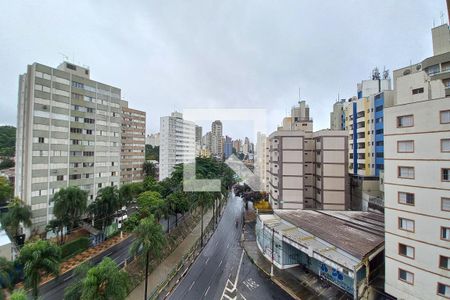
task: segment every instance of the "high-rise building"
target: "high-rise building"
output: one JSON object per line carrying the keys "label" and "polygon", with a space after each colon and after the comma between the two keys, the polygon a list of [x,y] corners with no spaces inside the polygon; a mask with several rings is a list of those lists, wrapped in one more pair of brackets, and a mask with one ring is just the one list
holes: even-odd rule
{"label": "high-rise building", "polygon": [[196,150],[196,154],[198,157],[201,153],[202,145],[202,127],[197,125],[195,127],[195,140]]}
{"label": "high-rise building", "polygon": [[341,100],[336,101],[333,106],[333,110],[330,114],[330,129],[333,130],[345,130],[345,116],[344,111],[345,99],[341,99]]}
{"label": "high-rise building", "polygon": [[349,203],[349,185],[346,167],[348,162],[347,149],[348,132],[344,131],[337,131],[324,130],[313,133],[313,123],[309,115],[309,109],[304,101],[300,101],[298,106],[292,108],[291,117],[284,118],[282,125],[268,137],[269,151],[268,181],[269,189],[269,199],[274,209],[302,209],[309,208],[339,210],[347,210]]}
{"label": "high-rise building", "polygon": [[138,182],[143,180],[144,176],[143,166],[145,161],[145,142],[146,120],[146,113],[135,109],[129,108],[127,101],[121,101],[122,113],[122,123],[121,146],[121,160],[120,164],[121,170],[120,175],[122,183]]}
{"label": "high-rise building", "polygon": [[233,148],[235,149],[236,153],[241,153],[242,151],[242,140],[238,139],[237,139],[233,141]]}
{"label": "high-rise building", "polygon": [[154,147],[158,146],[159,148],[160,144],[160,133],[156,133],[148,135],[147,135],[146,139],[145,144],[150,145]]}
{"label": "high-rise building", "polygon": [[161,117],[160,122],[160,134],[159,179],[162,180],[169,177],[175,165],[182,163],[189,163],[195,161],[195,124],[191,121],[184,120],[182,113],[174,112],[169,116]]}
{"label": "high-rise building", "polygon": [[385,291],[399,299],[450,299],[450,119],[450,33],[448,25],[445,24],[432,29],[434,55],[417,64],[394,71],[395,95],[394,104],[384,109],[385,165],[384,189],[385,195]]}
{"label": "high-rise building", "polygon": [[233,151],[233,142],[231,138],[232,137],[226,136],[224,140],[224,158],[226,159],[228,158],[232,155]]}
{"label": "high-rise building", "polygon": [[211,154],[211,150],[212,148],[211,146],[212,134],[209,130],[202,138],[202,149],[209,151],[207,153]]}
{"label": "high-rise building", "polygon": [[255,158],[255,174],[259,177],[261,185],[261,191],[268,191],[267,172],[267,168],[268,164],[267,160],[268,156],[267,137],[264,133],[258,132],[257,135],[256,149]]}
{"label": "high-rise building", "polygon": [[223,158],[224,150],[223,139],[222,141],[223,135],[223,128],[221,120],[217,120],[212,123],[211,130],[211,151],[212,155],[216,157],[221,159]]}
{"label": "high-rise building", "polygon": [[118,186],[120,181],[121,134],[122,126],[121,89],[104,84],[90,79],[90,69],[63,61],[56,69],[36,62],[28,66],[25,74],[19,76],[19,88],[17,129],[15,195],[19,196],[25,203],[31,206],[33,229],[42,232],[52,218],[53,195],[62,188],[77,186],[88,192],[89,201],[93,201],[99,189],[108,186]]}

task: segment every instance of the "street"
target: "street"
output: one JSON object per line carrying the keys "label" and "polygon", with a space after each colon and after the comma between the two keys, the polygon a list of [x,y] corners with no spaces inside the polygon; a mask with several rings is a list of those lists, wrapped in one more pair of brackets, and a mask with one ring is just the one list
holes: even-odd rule
{"label": "street", "polygon": [[[226,207],[218,227],[205,247],[196,260],[187,274],[169,297],[170,300],[185,299],[261,299],[291,299],[291,297],[277,286],[249,260],[239,242],[242,231],[242,220],[243,204],[241,198],[230,195],[230,199]],[[237,228],[235,225],[237,219],[239,223]]]}

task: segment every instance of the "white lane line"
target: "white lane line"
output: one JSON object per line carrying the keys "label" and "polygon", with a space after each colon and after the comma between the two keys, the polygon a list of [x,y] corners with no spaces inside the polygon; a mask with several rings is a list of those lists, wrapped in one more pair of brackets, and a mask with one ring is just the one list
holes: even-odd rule
{"label": "white lane line", "polygon": [[208,257],[205,263],[206,264],[207,264],[210,258]]}
{"label": "white lane line", "polygon": [[190,291],[195,283],[195,279],[190,286],[189,288],[189,292]]}
{"label": "white lane line", "polygon": [[240,270],[241,267],[244,254],[244,250],[243,248],[242,252],[238,268],[235,281],[234,285],[236,288],[238,280],[239,276]]}
{"label": "white lane line", "polygon": [[204,295],[206,297],[207,294],[210,288],[210,287],[209,285]]}
{"label": "white lane line", "polygon": [[217,241],[216,243],[216,247],[218,245],[219,241]]}
{"label": "white lane line", "polygon": [[230,245],[230,243],[228,243],[227,248],[228,249]]}
{"label": "white lane line", "polygon": [[223,261],[222,259],[220,263],[218,266],[220,267]]}

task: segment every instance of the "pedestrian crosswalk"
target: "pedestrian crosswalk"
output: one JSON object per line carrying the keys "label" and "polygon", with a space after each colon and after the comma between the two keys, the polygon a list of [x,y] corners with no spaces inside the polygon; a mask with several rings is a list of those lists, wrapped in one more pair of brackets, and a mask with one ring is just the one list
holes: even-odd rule
{"label": "pedestrian crosswalk", "polygon": [[236,287],[233,282],[228,279],[226,284],[222,295],[221,300],[246,300],[246,298],[239,293],[236,288]]}

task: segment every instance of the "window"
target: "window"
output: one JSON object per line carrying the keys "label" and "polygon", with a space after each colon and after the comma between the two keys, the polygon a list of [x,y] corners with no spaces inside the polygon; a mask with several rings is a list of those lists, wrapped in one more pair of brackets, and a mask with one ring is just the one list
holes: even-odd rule
{"label": "window", "polygon": [[450,227],[441,227],[441,239],[446,240],[450,240]]}
{"label": "window", "polygon": [[38,139],[38,143],[44,143],[45,141],[46,140],[42,137],[39,137]]}
{"label": "window", "polygon": [[82,133],[82,129],[80,128],[70,128],[70,132],[72,133],[76,133],[81,134]]}
{"label": "window", "polygon": [[64,175],[58,175],[57,177],[57,181],[63,181],[64,179]]}
{"label": "window", "polygon": [[414,179],[414,167],[409,167],[399,166],[398,169],[398,177],[401,178],[410,179]]}
{"label": "window", "polygon": [[414,282],[414,274],[408,271],[401,269],[400,268],[398,274],[399,280],[400,280],[410,284],[413,284]]}
{"label": "window", "polygon": [[441,205],[441,209],[444,211],[450,211],[450,198],[441,198],[442,203]]}
{"label": "window", "polygon": [[441,180],[444,181],[450,181],[450,169],[446,168],[442,168],[441,171]]}
{"label": "window", "polygon": [[450,139],[441,139],[441,152],[450,152]]}
{"label": "window", "polygon": [[443,269],[449,270],[450,268],[450,258],[445,256],[440,255],[439,258],[439,267]]}
{"label": "window", "polygon": [[418,94],[424,93],[424,88],[415,88],[417,89],[413,89],[412,92],[413,95]]}
{"label": "window", "polygon": [[412,193],[402,192],[398,192],[398,202],[401,204],[412,205],[412,207],[415,203],[415,195]]}
{"label": "window", "polygon": [[409,246],[404,244],[399,243],[399,250],[398,248],[399,255],[406,256],[406,257],[414,259],[415,254],[415,250],[414,247]]}
{"label": "window", "polygon": [[397,152],[400,153],[413,153],[414,151],[414,141],[410,140],[406,141],[398,141],[397,144]]}
{"label": "window", "polygon": [[438,283],[437,288],[437,294],[444,297],[450,298],[450,286],[442,283]]}
{"label": "window", "polygon": [[401,116],[397,117],[397,127],[412,127],[414,122],[413,115],[407,115],[405,116]]}
{"label": "window", "polygon": [[414,232],[414,229],[415,225],[413,220],[403,218],[399,218],[398,220],[399,224],[399,229],[411,232]]}
{"label": "window", "polygon": [[440,114],[440,123],[442,124],[446,124],[450,123],[450,110],[445,110],[447,111],[441,111]]}

